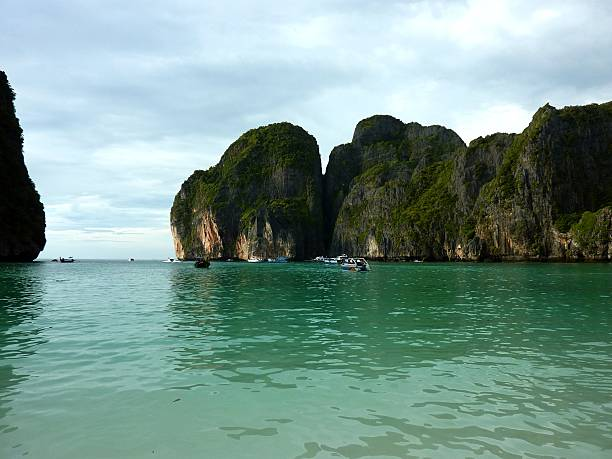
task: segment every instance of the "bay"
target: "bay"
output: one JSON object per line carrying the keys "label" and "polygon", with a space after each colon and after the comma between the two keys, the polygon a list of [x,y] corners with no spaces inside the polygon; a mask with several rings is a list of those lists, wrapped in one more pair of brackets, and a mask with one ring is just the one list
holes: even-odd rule
{"label": "bay", "polygon": [[0,265],[0,457],[70,458],[145,457],[267,458],[388,457],[612,457],[612,264],[517,264],[373,263],[371,273],[354,273],[315,263],[263,264],[213,263],[210,270],[196,270],[191,263],[167,264],[156,261],[89,261],[64,264],[45,262]]}

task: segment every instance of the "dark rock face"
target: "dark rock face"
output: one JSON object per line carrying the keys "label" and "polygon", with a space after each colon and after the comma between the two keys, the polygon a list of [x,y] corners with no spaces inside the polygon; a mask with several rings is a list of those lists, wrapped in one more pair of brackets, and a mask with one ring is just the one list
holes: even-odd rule
{"label": "dark rock face", "polygon": [[[559,110],[547,105],[538,110],[528,128],[517,136],[506,151],[497,176],[482,188],[477,216],[476,235],[487,243],[483,255],[505,259],[519,258],[536,259],[610,259],[608,247],[612,241],[601,237],[602,226],[606,223],[607,208],[612,205],[612,103],[579,107],[569,107]],[[594,236],[594,226],[599,227],[597,249],[585,239],[587,233]]]}
{"label": "dark rock face", "polygon": [[44,209],[39,196],[29,176],[24,162],[22,129],[15,114],[14,101],[15,95],[4,72],[0,71],[0,184],[2,188],[0,195],[0,261],[33,261],[45,246],[45,218]]}
{"label": "dark rock face", "polygon": [[320,157],[316,140],[300,127],[287,123],[278,123],[252,130],[244,134],[228,148],[218,164],[206,171],[197,171],[184,183],[175,198],[171,213],[171,225],[177,257],[184,259],[200,257],[221,258],[229,257],[246,259],[250,257],[273,258],[280,256],[298,259],[311,258],[323,252],[322,178]]}
{"label": "dark rock face", "polygon": [[[455,132],[440,126],[422,126],[417,123],[405,124],[393,117],[376,115],[358,123],[351,144],[336,147],[331,153],[325,177],[326,217],[326,227],[331,235],[330,253],[343,252],[375,258],[396,258],[418,256],[441,249],[435,235],[447,212],[452,211],[452,207],[443,203],[451,198],[440,182],[443,178],[448,182],[453,155],[466,146]],[[427,207],[428,215],[420,215],[423,207]],[[434,206],[428,207],[430,200]]]}
{"label": "dark rock face", "polygon": [[474,140],[467,148],[454,132],[439,126],[424,127],[414,123],[404,124],[392,117],[376,116],[358,123],[352,143],[336,147],[332,152],[325,177],[326,227],[331,235],[329,247],[331,253],[345,252],[375,258],[413,258],[474,260],[491,259],[575,259],[610,260],[612,249],[612,103],[558,109],[547,105],[539,110],[528,127],[519,135],[497,134]]}

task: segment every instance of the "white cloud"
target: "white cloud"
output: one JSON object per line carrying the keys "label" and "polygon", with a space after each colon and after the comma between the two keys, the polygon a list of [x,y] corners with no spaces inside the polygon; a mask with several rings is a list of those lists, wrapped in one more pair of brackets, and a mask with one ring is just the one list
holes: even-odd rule
{"label": "white cloud", "polygon": [[496,105],[489,107],[483,107],[463,114],[460,118],[455,120],[455,131],[468,143],[478,137],[500,132],[500,120],[503,120],[504,127],[503,132],[514,133],[520,133],[525,129],[531,120],[533,113],[517,105],[506,104],[504,105]]}

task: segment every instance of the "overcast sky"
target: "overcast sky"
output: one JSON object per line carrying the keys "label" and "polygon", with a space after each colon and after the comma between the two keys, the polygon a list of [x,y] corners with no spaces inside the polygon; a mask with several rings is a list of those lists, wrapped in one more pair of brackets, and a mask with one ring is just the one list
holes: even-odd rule
{"label": "overcast sky", "polygon": [[373,114],[387,114],[423,124],[441,124],[455,130],[466,142],[495,131],[521,132],[537,108],[547,102],[558,107],[612,100],[612,1],[515,0],[472,0],[422,1],[362,0],[154,1],[0,0],[0,64],[17,94],[16,107],[24,130],[26,163],[44,203],[47,221],[47,247],[40,257],[73,256],[83,258],[163,258],[173,255],[169,225],[169,208],[182,182],[196,169],[205,169],[215,164],[229,144],[249,128],[285,120],[302,126],[318,139],[324,167],[332,146],[349,141],[356,122]]}

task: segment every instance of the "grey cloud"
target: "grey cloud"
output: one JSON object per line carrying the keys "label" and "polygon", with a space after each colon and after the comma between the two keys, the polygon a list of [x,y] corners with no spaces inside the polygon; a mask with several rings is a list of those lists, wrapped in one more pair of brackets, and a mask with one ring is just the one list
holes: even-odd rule
{"label": "grey cloud", "polygon": [[[483,0],[345,0],[281,2],[276,0],[219,2],[205,1],[75,1],[8,1],[0,18],[0,60],[17,93],[17,108],[26,136],[26,162],[48,209],[51,250],[61,246],[78,231],[90,234],[86,228],[150,228],[154,235],[141,249],[166,257],[169,243],[155,251],[164,227],[167,231],[169,207],[180,184],[194,169],[212,166],[228,145],[246,129],[285,119],[303,126],[318,139],[324,163],[332,146],[349,140],[356,121],[374,113],[389,113],[407,121],[446,124],[465,137],[481,131],[475,125],[490,116],[486,110],[503,107],[495,113],[514,113],[514,120],[501,118],[485,129],[516,130],[538,106],[548,101],[557,105],[602,101],[611,94],[612,38],[608,31],[612,18],[612,3],[605,1],[573,1]],[[84,238],[91,254],[97,241]],[[96,196],[100,201],[87,201],[87,196]],[[532,15],[541,10],[541,19]]]}

